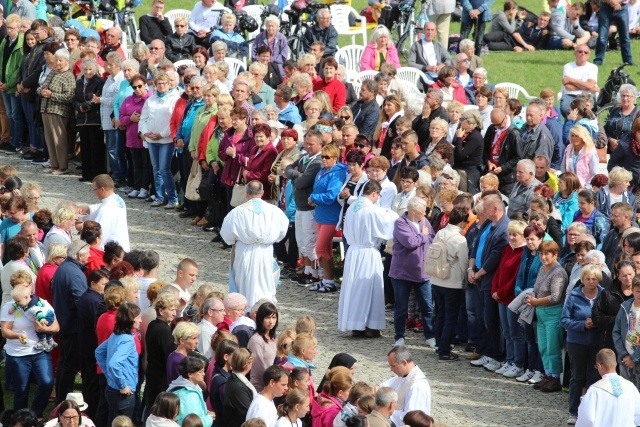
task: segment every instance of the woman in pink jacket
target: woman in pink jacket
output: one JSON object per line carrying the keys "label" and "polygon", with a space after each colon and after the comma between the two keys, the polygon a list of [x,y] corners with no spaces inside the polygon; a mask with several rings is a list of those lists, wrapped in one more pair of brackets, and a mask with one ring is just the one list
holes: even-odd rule
{"label": "woman in pink jacket", "polygon": [[130,150],[132,157],[132,161],[134,181],[133,190],[129,195],[130,198],[139,198],[144,199],[149,196],[150,175],[151,167],[149,154],[138,134],[138,125],[140,118],[142,109],[146,101],[152,94],[147,88],[145,78],[139,75],[132,77],[130,84],[134,91],[133,94],[125,99],[120,107],[119,116],[121,125],[126,127],[126,147]]}
{"label": "woman in pink jacket", "polygon": [[380,71],[380,66],[384,63],[390,63],[399,69],[401,66],[397,50],[392,41],[388,28],[383,25],[379,25],[375,29],[371,37],[370,43],[366,46],[361,59],[361,64],[360,71],[371,70]]}
{"label": "woman in pink jacket", "polygon": [[591,179],[598,173],[599,161],[597,151],[590,133],[583,125],[576,125],[571,128],[569,138],[570,144],[566,147],[561,167],[562,172],[573,172],[578,176],[581,186],[585,188],[590,188]]}
{"label": "woman in pink jacket", "polygon": [[316,398],[311,400],[311,414],[312,418],[311,427],[333,427],[335,417],[339,414],[342,409],[342,402],[347,401],[351,389],[353,385],[351,370],[343,366],[339,366],[327,371],[325,375],[325,381],[323,385],[323,390]]}

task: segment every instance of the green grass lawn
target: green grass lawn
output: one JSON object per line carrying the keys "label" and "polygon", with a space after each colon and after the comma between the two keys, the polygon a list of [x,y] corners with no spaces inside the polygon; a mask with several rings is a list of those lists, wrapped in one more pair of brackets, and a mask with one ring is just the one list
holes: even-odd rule
{"label": "green grass lawn", "polygon": [[[538,95],[541,89],[548,87],[557,92],[561,89],[562,68],[565,63],[575,60],[571,51],[540,51],[539,52],[515,53],[497,53],[493,52],[483,58],[485,67],[488,71],[490,83],[510,82],[521,85],[532,95]],[[609,74],[611,69],[621,64],[621,56],[619,51],[613,51],[607,53],[604,63],[599,74],[599,86],[603,86]],[[165,10],[179,8],[191,10],[195,1],[174,0],[167,0]],[[519,0],[518,4],[536,13],[540,13],[542,9],[542,0]],[[138,17],[150,10],[151,0],[145,0],[138,8]],[[632,41],[632,48],[636,61],[640,61],[640,42]],[[358,11],[367,6],[367,0],[352,0],[352,6]],[[630,67],[626,70],[629,71],[636,82],[640,82],[638,67]],[[459,33],[460,22],[452,22],[450,34]],[[495,1],[493,5],[494,11],[502,10],[504,1]],[[339,45],[344,46],[350,43],[348,37],[340,37]]]}

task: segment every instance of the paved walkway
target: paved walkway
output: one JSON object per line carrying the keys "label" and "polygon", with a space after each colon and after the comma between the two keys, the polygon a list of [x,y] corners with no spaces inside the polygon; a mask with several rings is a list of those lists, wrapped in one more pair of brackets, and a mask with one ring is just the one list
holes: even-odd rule
{"label": "paved walkway", "polygon": [[[523,385],[470,365],[466,361],[439,363],[433,350],[426,349],[422,335],[408,331],[407,344],[413,351],[414,358],[430,380],[432,391],[432,414],[436,421],[450,427],[465,426],[566,426],[568,394],[564,393],[543,394]],[[129,199],[121,193],[127,202],[131,244],[132,248],[144,250],[153,249],[160,253],[161,263],[159,278],[168,282],[174,278],[177,262],[186,257],[193,258],[200,267],[197,284],[210,283],[218,290],[226,293],[229,263],[229,251],[222,251],[216,244],[210,243],[211,235],[179,218],[176,212],[152,207],[143,201]],[[393,332],[391,323],[381,339],[356,339],[337,330],[338,293],[328,294],[314,293],[283,280],[283,284],[278,290],[278,305],[281,313],[280,326],[294,323],[298,316],[311,314],[318,323],[317,337],[319,342],[314,379],[319,382],[334,353],[347,352],[357,358],[355,379],[377,384],[391,375],[386,362],[386,355],[393,345]],[[78,175],[56,176],[42,173],[42,167],[21,161],[15,156],[0,155],[0,163],[15,165],[23,182],[38,182],[43,188],[41,207],[52,208],[61,200],[67,199],[84,204],[96,202],[90,183],[78,183]]]}

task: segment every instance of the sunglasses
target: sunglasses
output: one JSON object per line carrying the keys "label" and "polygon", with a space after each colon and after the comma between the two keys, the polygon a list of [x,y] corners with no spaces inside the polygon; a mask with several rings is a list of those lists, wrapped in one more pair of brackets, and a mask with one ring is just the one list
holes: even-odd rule
{"label": "sunglasses", "polygon": [[345,120],[349,120],[352,118],[349,116],[340,116],[341,119]]}
{"label": "sunglasses", "polygon": [[186,25],[173,25],[177,28],[181,28],[186,27]]}
{"label": "sunglasses", "polygon": [[328,160],[332,158],[332,156],[322,155],[321,158],[325,160]]}
{"label": "sunglasses", "polygon": [[135,89],[139,89],[145,86],[143,85],[136,85],[131,87],[134,89],[135,91]]}
{"label": "sunglasses", "polygon": [[355,144],[354,143],[355,147],[360,148],[368,147],[368,145],[362,144]]}

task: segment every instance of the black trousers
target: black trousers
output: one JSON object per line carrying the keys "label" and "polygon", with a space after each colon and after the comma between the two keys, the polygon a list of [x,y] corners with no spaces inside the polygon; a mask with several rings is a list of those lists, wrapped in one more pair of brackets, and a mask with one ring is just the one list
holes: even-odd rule
{"label": "black trousers", "polygon": [[490,51],[512,51],[516,44],[511,35],[501,31],[496,31],[485,34],[483,39],[485,44],[487,44]]}
{"label": "black trousers", "polygon": [[87,180],[92,180],[98,175],[106,173],[106,148],[105,144],[104,133],[99,125],[77,126],[80,137],[82,168],[82,177]]}
{"label": "black trousers", "polygon": [[143,189],[148,190],[151,181],[152,171],[148,149],[144,148],[131,148],[127,150],[130,152],[132,162],[133,178],[133,183],[132,187],[137,190]]}
{"label": "black trousers", "polygon": [[111,427],[107,425],[108,411],[109,410],[108,405],[106,398],[105,392],[107,387],[107,380],[105,374],[97,374],[97,376],[99,387],[99,402],[96,408],[96,414],[94,419],[93,419],[96,427]]}
{"label": "black trousers", "polygon": [[480,17],[474,20],[467,22],[462,22],[461,29],[461,34],[460,36],[461,40],[469,38],[471,31],[472,25],[474,28],[474,34],[473,38],[475,45],[475,55],[479,56],[481,53],[482,43],[486,25],[486,22],[482,20],[482,15]]}
{"label": "black trousers", "polygon": [[[297,267],[298,255],[299,257],[297,242],[295,236],[295,223],[290,221],[286,236],[282,241],[274,243],[274,250],[277,260],[283,263],[285,268],[290,268],[294,269]],[[288,241],[288,249],[286,244]]]}
{"label": "black trousers", "polygon": [[100,398],[101,391],[98,380],[96,361],[95,357],[85,357],[82,361],[81,369],[82,383],[82,392],[85,402],[89,405],[85,412],[90,419],[95,420]]}
{"label": "black trousers", "polygon": [[59,343],[60,353],[58,363],[56,381],[56,405],[65,400],[68,393],[73,392],[76,374],[80,371],[81,361],[79,353],[78,337],[77,333],[70,334],[59,336]]}

